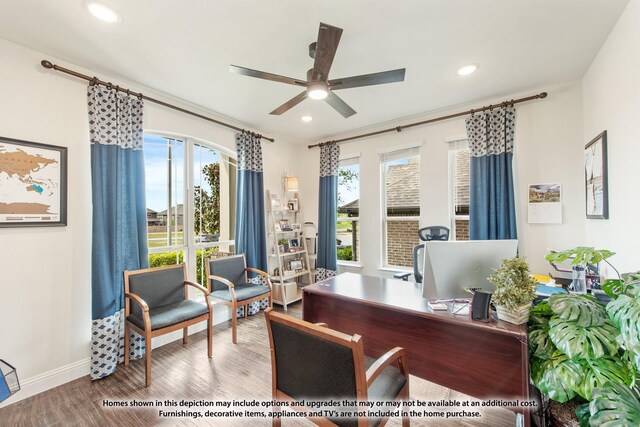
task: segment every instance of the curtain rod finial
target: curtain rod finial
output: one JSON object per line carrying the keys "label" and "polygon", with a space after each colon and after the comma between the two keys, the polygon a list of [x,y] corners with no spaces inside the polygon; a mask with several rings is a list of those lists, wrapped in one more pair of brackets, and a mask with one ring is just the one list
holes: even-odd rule
{"label": "curtain rod finial", "polygon": [[548,93],[547,95],[547,92],[542,92],[541,94],[540,92],[539,98],[543,99],[547,97]]}
{"label": "curtain rod finial", "polygon": [[46,60],[42,60],[41,63],[42,66],[47,69],[52,69],[54,66],[50,61]]}

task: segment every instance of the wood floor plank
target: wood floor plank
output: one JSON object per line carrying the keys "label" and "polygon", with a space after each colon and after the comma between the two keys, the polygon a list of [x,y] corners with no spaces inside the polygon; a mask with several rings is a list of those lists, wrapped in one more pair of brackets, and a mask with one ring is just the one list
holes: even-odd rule
{"label": "wood floor plank", "polygon": [[[211,401],[254,399],[271,400],[271,367],[266,322],[260,314],[238,321],[238,345],[232,345],[230,321],[214,327],[213,359],[207,357],[206,330],[193,335],[185,346],[181,339],[154,350],[152,358],[152,386],[144,388],[144,361],[134,360],[126,369],[122,364],[113,375],[97,381],[84,377],[16,403],[0,410],[0,426],[132,426],[190,426],[271,426],[271,419],[223,419],[159,418],[157,409],[104,407],[103,401],[187,400],[200,399]],[[474,426],[509,427],[515,425],[515,416],[512,412],[501,409],[484,410],[482,418],[465,420],[412,419],[412,426]],[[446,399],[450,396],[459,399],[465,396],[437,385],[411,376],[411,399],[428,400]],[[314,426],[307,419],[283,419],[283,427]],[[288,314],[301,318],[301,302],[289,306]],[[396,427],[401,425],[400,419],[393,419],[386,425]]]}

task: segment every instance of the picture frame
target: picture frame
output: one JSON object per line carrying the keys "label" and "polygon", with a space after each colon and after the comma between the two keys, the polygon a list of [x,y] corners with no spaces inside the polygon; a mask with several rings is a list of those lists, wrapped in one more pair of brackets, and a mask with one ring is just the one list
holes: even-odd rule
{"label": "picture frame", "polygon": [[297,211],[298,209],[298,200],[296,199],[289,199],[287,202],[287,204],[288,210]]}
{"label": "picture frame", "polygon": [[289,247],[292,248],[296,248],[300,247],[300,244],[299,239],[295,238],[289,240]]}
{"label": "picture frame", "polygon": [[281,232],[281,228],[279,223],[276,222],[274,225],[274,229],[276,233],[277,233]]}
{"label": "picture frame", "polygon": [[608,188],[607,143],[607,131],[605,130],[585,145],[584,154],[585,186],[586,200],[586,218],[591,219],[608,219],[609,215],[608,206]]}
{"label": "picture frame", "polygon": [[276,194],[270,193],[271,201],[270,199],[271,206],[271,210],[276,211],[281,210],[281,203],[279,198]]}
{"label": "picture frame", "polygon": [[303,269],[303,265],[302,260],[291,260],[289,263],[289,269],[294,271],[298,271]]}
{"label": "picture frame", "polygon": [[293,231],[301,231],[301,224],[297,223],[295,223],[291,225]]}
{"label": "picture frame", "polygon": [[278,245],[278,249],[279,253],[281,253],[285,252],[284,245]]}
{"label": "picture frame", "polygon": [[9,180],[3,181],[0,196],[0,227],[30,227],[67,226],[67,147],[53,145],[0,137],[0,172],[6,172]]}
{"label": "picture frame", "polygon": [[279,224],[282,231],[292,231],[292,228],[290,224],[288,219],[281,219],[280,221],[279,219]]}

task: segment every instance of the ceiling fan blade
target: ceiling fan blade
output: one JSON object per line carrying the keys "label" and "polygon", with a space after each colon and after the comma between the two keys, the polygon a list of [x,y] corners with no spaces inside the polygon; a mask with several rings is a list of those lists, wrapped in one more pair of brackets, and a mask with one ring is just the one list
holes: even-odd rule
{"label": "ceiling fan blade", "polygon": [[352,88],[366,86],[384,84],[404,81],[405,73],[405,68],[381,72],[338,79],[328,80],[331,90],[335,90]]}
{"label": "ceiling fan blade", "polygon": [[257,70],[250,69],[243,67],[232,65],[230,65],[230,72],[252,77],[273,81],[294,85],[301,86],[306,86],[306,81],[303,81],[284,76],[278,75]]}
{"label": "ceiling fan blade", "polygon": [[303,92],[286,102],[271,112],[269,113],[272,115],[280,115],[287,111],[298,104],[302,101],[307,98],[307,92],[303,90]]}
{"label": "ceiling fan blade", "polygon": [[326,102],[330,105],[337,111],[345,118],[347,118],[357,113],[351,108],[346,102],[336,95],[329,91],[328,96],[325,98]]}
{"label": "ceiling fan blade", "polygon": [[317,81],[326,81],[342,34],[343,30],[337,27],[322,23],[320,24],[315,52],[314,63],[312,74],[312,80]]}

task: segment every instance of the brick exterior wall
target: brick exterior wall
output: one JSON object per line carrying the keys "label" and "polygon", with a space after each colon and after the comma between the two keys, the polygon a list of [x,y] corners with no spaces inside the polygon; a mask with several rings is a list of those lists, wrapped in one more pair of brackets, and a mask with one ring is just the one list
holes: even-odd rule
{"label": "brick exterior wall", "polygon": [[418,235],[419,225],[419,221],[387,221],[387,265],[413,267],[413,247],[420,243]]}
{"label": "brick exterior wall", "polygon": [[455,220],[456,240],[469,240],[469,221],[467,220]]}

